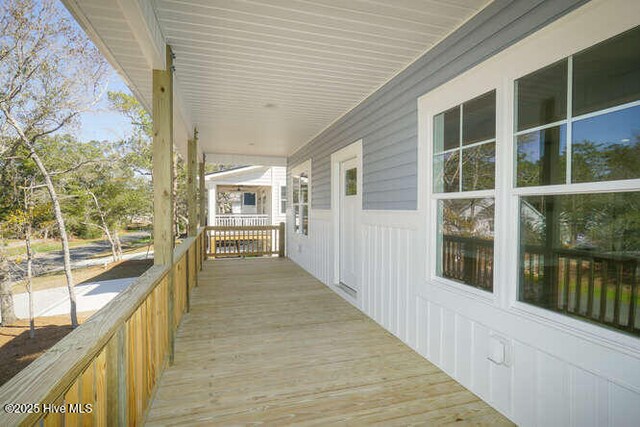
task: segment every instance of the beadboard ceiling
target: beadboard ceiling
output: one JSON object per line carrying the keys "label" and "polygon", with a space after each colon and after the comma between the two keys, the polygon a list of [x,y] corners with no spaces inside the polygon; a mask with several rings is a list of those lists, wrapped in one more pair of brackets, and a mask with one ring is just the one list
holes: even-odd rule
{"label": "beadboard ceiling", "polygon": [[144,52],[145,40],[164,39],[174,50],[179,109],[185,126],[197,125],[204,152],[284,156],[292,153],[352,108],[489,3],[485,0],[288,0],[245,1],[241,0],[138,0],[138,13],[144,15],[149,28],[142,32],[126,0],[63,0],[80,21],[91,36],[100,39],[98,45],[126,78],[135,93],[149,106],[151,85],[150,71],[159,52]]}

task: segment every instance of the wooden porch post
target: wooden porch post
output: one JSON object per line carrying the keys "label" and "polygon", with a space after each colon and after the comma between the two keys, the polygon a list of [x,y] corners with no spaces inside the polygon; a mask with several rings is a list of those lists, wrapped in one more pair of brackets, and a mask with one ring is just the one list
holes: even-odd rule
{"label": "wooden porch post", "polygon": [[199,208],[199,223],[200,227],[204,227],[206,224],[206,198],[205,173],[205,155],[203,154],[202,158],[202,162],[199,163],[199,201],[200,205]]}
{"label": "wooden porch post", "polygon": [[198,132],[196,128],[194,131],[194,138],[188,141],[188,151],[187,155],[188,159],[187,168],[187,194],[188,216],[188,236],[192,237],[196,236],[198,227],[197,194],[196,182],[197,176],[197,158],[198,136]]}
{"label": "wooden porch post", "polygon": [[166,70],[153,70],[153,97],[152,101],[153,107],[153,173],[154,213],[153,222],[154,244],[154,265],[171,265],[173,261],[174,239],[173,228],[173,109],[172,53],[168,45],[166,51]]}
{"label": "wooden porch post", "polygon": [[[166,63],[165,70],[153,70],[152,93],[153,143],[152,150],[153,162],[152,166],[154,202],[153,230],[154,238],[154,264],[172,266],[173,262],[174,242],[173,223],[174,219],[173,208],[173,88],[172,53],[170,47],[166,45]],[[168,282],[167,315],[169,350],[169,363],[173,365],[174,355],[174,308],[175,290],[173,269],[171,269],[167,277]]]}

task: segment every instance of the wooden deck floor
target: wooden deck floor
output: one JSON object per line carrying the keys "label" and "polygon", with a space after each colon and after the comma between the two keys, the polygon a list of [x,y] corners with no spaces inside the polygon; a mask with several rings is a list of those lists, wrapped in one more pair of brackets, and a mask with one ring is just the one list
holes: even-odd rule
{"label": "wooden deck floor", "polygon": [[208,261],[200,278],[200,284],[193,294],[191,312],[185,318],[177,334],[175,364],[165,371],[147,419],[148,425],[241,425],[261,423],[272,425],[300,424],[315,425],[365,425],[370,424],[393,425],[424,424],[437,425],[454,422],[482,425],[511,424],[505,418],[308,274],[290,260],[270,259]]}

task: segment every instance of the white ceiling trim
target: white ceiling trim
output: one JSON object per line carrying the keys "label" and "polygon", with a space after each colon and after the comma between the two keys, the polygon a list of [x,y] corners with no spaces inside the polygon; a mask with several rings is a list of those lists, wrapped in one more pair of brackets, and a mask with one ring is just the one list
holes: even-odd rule
{"label": "white ceiling trim", "polygon": [[287,167],[287,157],[265,156],[256,156],[240,154],[212,153],[205,153],[206,162],[211,163],[231,165],[244,165],[265,166],[278,166]]}

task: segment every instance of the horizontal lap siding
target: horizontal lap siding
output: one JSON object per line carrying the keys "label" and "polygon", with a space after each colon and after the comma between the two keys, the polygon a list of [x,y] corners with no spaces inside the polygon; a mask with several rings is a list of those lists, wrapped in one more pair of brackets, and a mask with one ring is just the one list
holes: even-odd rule
{"label": "horizontal lap siding", "polygon": [[504,1],[496,0],[443,41],[428,52],[291,156],[288,162],[290,168],[308,159],[312,158],[312,206],[317,209],[329,209],[331,204],[330,183],[330,158],[332,153],[358,140],[363,138],[363,209],[398,210],[416,210],[417,203],[417,98],[474,66],[587,1],[585,0],[526,0]]}

